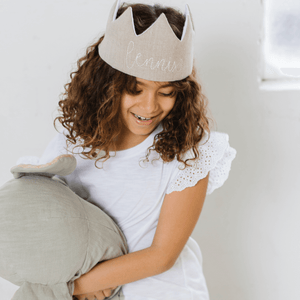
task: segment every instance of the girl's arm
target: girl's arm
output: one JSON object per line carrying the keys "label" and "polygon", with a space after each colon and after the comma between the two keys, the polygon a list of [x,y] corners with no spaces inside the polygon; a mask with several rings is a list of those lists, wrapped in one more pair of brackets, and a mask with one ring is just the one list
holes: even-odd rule
{"label": "girl's arm", "polygon": [[207,177],[201,180],[194,187],[189,187],[180,192],[173,192],[165,196],[162,206],[156,231],[151,247],[124,255],[107,261],[101,262],[90,271],[74,281],[75,287],[73,295],[77,295],[91,293],[95,291],[103,290],[135,281],[148,277],[157,275],[166,271],[172,267],[177,259],[188,239],[192,233],[199,218],[205,198],[209,174]]}
{"label": "girl's arm", "polygon": [[161,258],[158,252],[154,248],[150,247],[145,249],[127,254],[116,258],[101,262],[98,264],[90,271],[74,281],[74,286],[75,284],[73,295],[87,294],[96,291],[100,291],[121,285],[151,276],[157,275],[169,269],[168,267]]}

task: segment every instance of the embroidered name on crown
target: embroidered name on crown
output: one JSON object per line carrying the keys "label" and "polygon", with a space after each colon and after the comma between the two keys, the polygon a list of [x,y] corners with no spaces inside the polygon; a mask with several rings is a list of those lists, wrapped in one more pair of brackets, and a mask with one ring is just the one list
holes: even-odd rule
{"label": "embroidered name on crown", "polygon": [[169,61],[162,59],[157,61],[155,65],[154,61],[154,57],[147,58],[143,57],[142,53],[138,53],[136,56],[134,52],[133,54],[134,48],[134,42],[130,41],[127,48],[126,59],[126,64],[127,68],[132,69],[135,65],[142,68],[149,68],[152,70],[161,70],[164,72],[177,72],[181,71],[183,61],[184,60],[180,59],[180,63],[176,63],[176,61],[173,62],[169,60]]}

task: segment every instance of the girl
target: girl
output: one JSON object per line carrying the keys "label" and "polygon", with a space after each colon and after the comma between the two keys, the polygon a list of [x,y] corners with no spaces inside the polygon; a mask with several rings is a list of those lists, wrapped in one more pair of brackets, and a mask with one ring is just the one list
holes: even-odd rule
{"label": "girl", "polygon": [[193,49],[194,29],[190,11],[187,6],[185,15],[172,8],[158,5],[152,6],[141,4],[122,4],[118,0],[114,5],[110,14],[105,35],[87,49],[86,55],[78,61],[78,71],[71,73],[71,82],[66,84],[63,98],[59,103],[61,115],[54,120],[60,122],[64,128],[49,144],[40,160],[40,164],[49,162],[58,155],[72,152],[77,159],[77,169],[71,174],[63,178],[74,192],[99,207],[114,219],[126,236],[129,247],[129,254],[100,263],[75,281],[73,294],[77,299],[99,300],[111,295],[114,287],[122,285],[120,292],[113,295],[111,299],[139,300],[205,300],[209,299],[206,283],[202,271],[202,258],[199,246],[190,236],[198,220],[206,195],[222,185],[228,176],[231,164],[237,152],[228,144],[228,135],[210,130],[206,99],[196,78],[196,73],[193,63]]}

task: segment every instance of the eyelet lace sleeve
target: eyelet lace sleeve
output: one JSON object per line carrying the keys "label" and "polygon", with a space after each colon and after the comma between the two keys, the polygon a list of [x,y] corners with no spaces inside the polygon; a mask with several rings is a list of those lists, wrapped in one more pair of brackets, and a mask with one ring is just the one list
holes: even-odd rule
{"label": "eyelet lace sleeve", "polygon": [[[184,169],[184,164],[182,163],[178,164],[177,174],[172,179],[166,193],[168,194],[174,191],[181,191],[188,187],[194,186],[201,179],[205,178],[210,171],[207,194],[211,194],[216,189],[222,186],[228,177],[232,162],[236,155],[236,150],[229,145],[229,138],[228,134],[212,131],[209,139],[206,143],[207,138],[200,142],[199,148],[199,158],[196,160],[188,161],[189,166]],[[184,156],[184,160],[188,158],[193,158],[194,156],[192,151],[188,151]]]}

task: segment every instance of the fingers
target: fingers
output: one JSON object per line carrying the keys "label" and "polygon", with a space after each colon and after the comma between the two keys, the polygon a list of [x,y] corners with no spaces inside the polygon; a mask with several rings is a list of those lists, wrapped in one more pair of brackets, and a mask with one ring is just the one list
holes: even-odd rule
{"label": "fingers", "polygon": [[107,289],[102,291],[106,298],[107,297],[108,297],[112,295],[113,291],[112,289]]}
{"label": "fingers", "polygon": [[112,288],[103,290],[104,291],[99,291],[87,294],[84,294],[73,296],[73,300],[102,300],[112,295],[114,291],[118,286]]}
{"label": "fingers", "polygon": [[106,296],[104,295],[102,291],[97,291],[99,292],[95,292],[87,294],[76,295],[76,298],[79,300],[101,300],[105,299]]}

